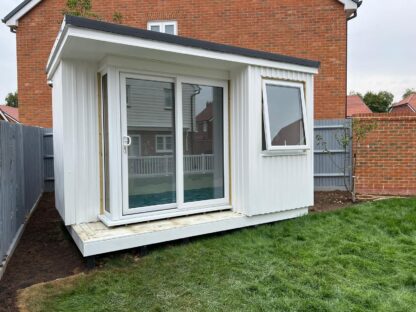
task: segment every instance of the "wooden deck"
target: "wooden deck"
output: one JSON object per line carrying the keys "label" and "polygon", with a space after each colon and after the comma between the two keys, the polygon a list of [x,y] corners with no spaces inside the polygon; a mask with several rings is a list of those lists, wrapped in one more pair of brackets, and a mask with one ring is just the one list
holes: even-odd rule
{"label": "wooden deck", "polygon": [[244,216],[240,214],[230,211],[225,211],[202,214],[149,222],[109,228],[101,222],[85,223],[69,227],[70,233],[84,257],[126,249],[150,245],[163,242],[218,232],[288,219],[294,218],[307,214],[308,208],[302,208],[293,210],[251,217]]}

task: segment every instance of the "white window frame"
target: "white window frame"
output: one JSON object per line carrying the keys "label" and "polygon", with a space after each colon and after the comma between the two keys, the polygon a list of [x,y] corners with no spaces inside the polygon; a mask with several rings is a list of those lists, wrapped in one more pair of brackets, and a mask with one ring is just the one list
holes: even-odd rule
{"label": "white window frame", "polygon": [[[123,71],[119,69],[117,82],[118,84],[117,88],[120,95],[120,114],[121,130],[119,138],[121,147],[122,138],[127,135],[127,127],[124,127],[127,121],[126,100],[126,82],[128,78],[170,82],[174,82],[175,92],[175,99],[174,103],[175,107],[175,131],[176,137],[173,141],[175,147],[176,167],[176,202],[169,204],[162,204],[153,206],[136,208],[129,208],[128,199],[128,160],[122,147],[121,150],[122,172],[121,180],[123,185],[122,189],[122,208],[117,212],[112,213],[114,217],[99,217],[107,225],[116,225],[148,221],[220,210],[231,209],[230,194],[229,151],[229,125],[228,112],[229,108],[228,93],[228,82],[225,80],[198,78],[187,76],[138,71]],[[184,198],[183,153],[183,135],[177,135],[183,132],[182,99],[182,83],[196,84],[223,88],[223,166],[224,170],[223,174],[224,196],[223,198],[205,200],[185,203]]]}
{"label": "white window frame", "polygon": [[[169,149],[165,146],[167,146],[167,138],[170,137],[172,141],[172,148],[173,146],[174,141],[173,140],[173,136],[171,135],[164,135],[160,134],[155,136],[155,151],[158,153],[169,153],[173,151],[173,147],[172,149]],[[163,149],[158,149],[158,138],[163,138]]]}
{"label": "white window frame", "polygon": [[173,20],[160,20],[156,21],[149,21],[147,24],[147,30],[151,30],[151,27],[154,26],[159,26],[160,28],[160,32],[162,33],[166,33],[165,28],[166,30],[166,26],[173,26],[174,28],[174,35],[177,35],[178,33],[177,21]]}
{"label": "white window frame", "polygon": [[[304,85],[302,82],[298,82],[290,81],[279,80],[263,79],[262,83],[263,107],[263,120],[265,136],[266,144],[266,150],[273,152],[283,151],[300,150],[305,150],[309,149],[309,132],[306,109]],[[302,110],[303,124],[306,145],[296,145],[280,146],[272,145],[270,130],[270,124],[269,113],[268,108],[267,85],[273,85],[278,86],[298,88],[301,94],[301,106]]]}

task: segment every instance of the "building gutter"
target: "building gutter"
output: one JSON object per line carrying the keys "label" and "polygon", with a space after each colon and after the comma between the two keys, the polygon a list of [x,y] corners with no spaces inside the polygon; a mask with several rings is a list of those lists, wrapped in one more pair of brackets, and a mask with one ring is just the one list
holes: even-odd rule
{"label": "building gutter", "polygon": [[347,20],[348,21],[349,21],[357,17],[358,15],[357,10],[358,12],[358,8],[362,5],[363,1],[361,0],[350,0],[353,2],[357,5],[357,8],[352,15],[353,16],[348,17]]}

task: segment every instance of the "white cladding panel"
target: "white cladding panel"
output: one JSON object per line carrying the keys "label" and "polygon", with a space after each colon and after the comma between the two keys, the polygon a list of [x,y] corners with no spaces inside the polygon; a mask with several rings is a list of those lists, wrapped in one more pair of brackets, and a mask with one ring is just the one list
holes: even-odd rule
{"label": "white cladding panel", "polygon": [[62,69],[62,65],[59,65],[53,77],[52,101],[53,107],[53,134],[54,156],[54,165],[55,179],[54,183],[55,187],[55,205],[62,219],[66,221],[65,212],[65,208],[64,173],[63,132],[63,100]]}
{"label": "white cladding panel", "polygon": [[[313,76],[309,74],[264,68],[253,66],[249,66],[238,72],[233,72],[232,91],[232,107],[231,112],[232,118],[232,158],[233,178],[232,182],[233,190],[233,202],[234,210],[249,216],[289,210],[313,205],[313,86]],[[263,152],[262,139],[263,124],[262,119],[262,78],[276,79],[303,82],[305,86],[306,108],[308,135],[307,139],[310,149],[300,153],[296,152],[287,155],[281,154],[271,155]]]}
{"label": "white cladding panel", "polygon": [[96,221],[100,210],[99,165],[98,112],[97,93],[97,68],[89,63],[63,60],[62,65],[63,105],[63,120],[62,125],[55,124],[58,133],[63,125],[63,142],[62,140],[64,162],[65,210],[65,224],[76,224],[86,222]]}

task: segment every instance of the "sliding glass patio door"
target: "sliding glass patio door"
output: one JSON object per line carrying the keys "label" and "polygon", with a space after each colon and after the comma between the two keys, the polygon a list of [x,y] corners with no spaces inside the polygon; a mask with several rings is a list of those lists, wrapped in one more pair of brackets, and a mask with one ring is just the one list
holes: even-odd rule
{"label": "sliding glass patio door", "polygon": [[226,137],[227,125],[226,84],[207,81],[200,83],[180,77],[170,78],[128,74],[121,74],[121,105],[123,189],[123,215],[153,213],[171,211],[184,212],[228,203],[228,157]]}

